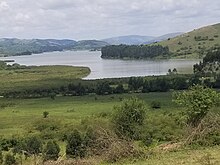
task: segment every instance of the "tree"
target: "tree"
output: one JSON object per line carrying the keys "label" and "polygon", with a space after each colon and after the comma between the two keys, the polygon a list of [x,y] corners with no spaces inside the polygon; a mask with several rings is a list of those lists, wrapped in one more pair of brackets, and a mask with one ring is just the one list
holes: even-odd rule
{"label": "tree", "polygon": [[9,153],[8,152],[5,156],[5,160],[4,164],[7,165],[15,165],[16,163],[16,161],[15,156]]}
{"label": "tree", "polygon": [[43,113],[43,118],[47,118],[49,114],[49,112],[45,111]]}
{"label": "tree", "polygon": [[111,94],[112,93],[112,89],[107,81],[100,83],[97,85],[96,93],[99,95]]}
{"label": "tree", "polygon": [[177,69],[175,67],[172,72],[173,74],[177,74]]}
{"label": "tree", "polygon": [[168,75],[171,75],[172,73],[171,69],[168,70]]}
{"label": "tree", "polygon": [[112,120],[114,124],[115,129],[117,134],[123,136],[133,139],[138,139],[140,134],[140,127],[142,126],[146,116],[146,107],[144,103],[136,98],[130,98],[132,99],[124,100],[120,106],[116,107],[115,108],[115,113]]}
{"label": "tree", "polygon": [[35,163],[36,165],[36,156],[41,153],[42,149],[42,142],[40,138],[33,136],[31,137],[27,137],[29,138],[25,139],[25,143],[24,141],[25,145],[24,148],[28,155],[34,155]]}
{"label": "tree", "polygon": [[84,157],[85,155],[85,151],[83,143],[83,140],[79,131],[75,130],[74,131],[74,132],[70,134],[67,140],[66,153],[67,156],[70,157],[75,158],[80,157]]}
{"label": "tree", "polygon": [[56,95],[57,94],[53,92],[51,93],[50,94],[50,98],[53,100],[55,100]]}
{"label": "tree", "polygon": [[125,92],[125,90],[122,84],[120,84],[115,88],[114,93],[121,94]]}
{"label": "tree", "polygon": [[194,127],[198,126],[198,125],[201,121],[207,114],[212,107],[216,105],[219,99],[219,94],[215,91],[209,88],[200,85],[197,85],[190,87],[188,91],[174,93],[175,100],[174,101],[179,104],[182,105],[186,106],[186,113],[188,124],[189,124]]}
{"label": "tree", "polygon": [[55,161],[57,160],[59,156],[60,148],[58,144],[54,141],[48,141],[45,147],[43,152],[44,154],[43,153],[44,157],[43,155],[44,160],[55,160]]}
{"label": "tree", "polygon": [[130,77],[129,80],[128,85],[130,90],[137,90],[142,87],[144,83],[144,79],[141,77]]}

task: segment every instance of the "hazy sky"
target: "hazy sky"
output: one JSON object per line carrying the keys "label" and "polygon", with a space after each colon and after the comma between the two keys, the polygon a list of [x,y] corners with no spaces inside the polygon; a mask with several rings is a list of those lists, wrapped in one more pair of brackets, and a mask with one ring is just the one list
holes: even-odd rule
{"label": "hazy sky", "polygon": [[172,32],[186,32],[202,26],[220,22],[220,0],[0,0],[0,38],[5,37],[30,38],[66,38],[79,40],[80,39],[99,39],[122,35],[129,35],[133,34],[158,36],[164,34]]}

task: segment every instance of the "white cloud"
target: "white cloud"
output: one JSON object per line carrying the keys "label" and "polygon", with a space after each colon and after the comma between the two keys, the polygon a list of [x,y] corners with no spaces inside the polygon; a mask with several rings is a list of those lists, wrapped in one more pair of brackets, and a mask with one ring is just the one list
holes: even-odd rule
{"label": "white cloud", "polygon": [[9,6],[7,2],[5,1],[0,1],[0,11],[3,11],[9,9]]}
{"label": "white cloud", "polygon": [[171,32],[184,31],[188,31],[197,27],[218,22],[220,21],[220,1],[218,0],[209,1],[205,0],[177,0],[108,0],[28,0],[0,0],[0,26],[0,37],[38,38],[61,38],[84,39],[102,38],[120,35],[134,34],[147,35],[160,35]]}

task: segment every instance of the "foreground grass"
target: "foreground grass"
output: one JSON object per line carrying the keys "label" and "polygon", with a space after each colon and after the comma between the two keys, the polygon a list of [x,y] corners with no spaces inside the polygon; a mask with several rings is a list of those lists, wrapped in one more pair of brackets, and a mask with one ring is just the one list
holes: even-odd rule
{"label": "foreground grass", "polygon": [[[127,161],[123,161],[116,163],[106,163],[102,162],[97,158],[90,158],[82,161],[81,164],[90,165],[141,165],[219,165],[220,163],[220,146],[215,146],[217,147],[210,147],[197,149],[191,150],[193,149],[185,149],[173,152],[163,152],[157,153],[153,155],[150,155],[148,159],[139,160]],[[33,158],[29,158],[25,163],[24,161],[24,165],[28,165],[32,163],[33,163]],[[65,161],[63,162],[57,164],[59,165],[63,165]],[[41,162],[40,158],[37,162]],[[51,165],[54,163],[50,164],[46,163],[46,164]],[[80,161],[77,163],[80,164]],[[73,163],[77,164],[76,162]]]}
{"label": "foreground grass", "polygon": [[87,76],[90,72],[89,68],[83,67],[61,66],[32,66],[25,69],[2,70],[0,70],[0,90],[1,92],[8,91],[15,91],[22,90],[23,88],[27,89],[44,88],[46,89],[56,87],[60,87],[61,85],[65,85],[71,82],[72,80],[82,78]]}
{"label": "foreground grass", "polygon": [[196,149],[194,150],[186,149],[178,151],[172,152],[164,152],[158,153],[149,157],[149,159],[141,161],[133,162],[127,162],[121,163],[119,164],[128,165],[219,165],[220,163],[220,148],[219,146],[215,146],[217,147]]}
{"label": "foreground grass", "polygon": [[[109,115],[113,112],[113,108],[115,105],[119,105],[122,99],[129,98],[135,96],[143,100],[148,106],[148,112],[147,114],[149,119],[154,121],[149,123],[157,124],[158,116],[169,113],[179,111],[181,107],[177,107],[172,101],[172,92],[167,92],[165,93],[157,93],[135,94],[110,95],[104,96],[90,95],[79,97],[75,96],[73,97],[56,97],[54,101],[50,98],[26,99],[10,99],[0,98],[0,105],[8,105],[8,106],[0,108],[0,137],[9,138],[13,136],[27,136],[28,134],[39,133],[35,128],[38,125],[47,121],[59,123],[58,124],[62,127],[58,130],[61,131],[67,127],[74,127],[81,124],[85,119],[94,119],[104,113]],[[125,160],[113,165],[170,165],[216,165],[220,164],[220,148],[216,146],[211,148],[211,147],[195,149],[189,149],[185,148],[181,150],[177,150],[171,152],[153,149],[153,152],[147,155],[148,159],[136,160]],[[109,163],[100,163],[103,161],[95,158],[88,158],[87,164],[99,164],[106,165]],[[155,100],[161,102],[161,109],[150,109],[150,103]],[[59,141],[59,145],[61,146],[61,160],[65,160],[65,156],[64,156],[66,143]],[[42,115],[44,111],[49,111],[49,117],[45,120]],[[32,157],[23,163],[29,164],[33,164],[33,159]],[[111,116],[107,116],[104,120],[108,120]],[[41,158],[39,158],[39,162],[42,162]],[[165,121],[164,127],[165,129],[166,122]]]}

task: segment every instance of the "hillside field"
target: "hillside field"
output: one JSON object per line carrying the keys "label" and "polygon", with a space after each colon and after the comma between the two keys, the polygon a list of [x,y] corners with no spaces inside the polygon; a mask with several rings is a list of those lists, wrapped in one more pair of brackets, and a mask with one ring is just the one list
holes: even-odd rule
{"label": "hillside field", "polygon": [[219,47],[220,45],[220,24],[210,25],[212,26],[203,27],[198,29],[194,29],[193,31],[183,34],[173,38],[168,39],[168,40],[157,43],[155,43],[164,46],[168,46],[170,51],[173,53],[173,58],[201,58],[207,51],[209,49],[213,47]]}

